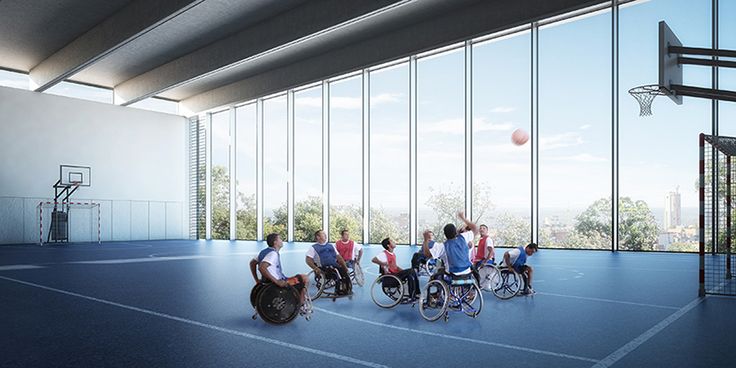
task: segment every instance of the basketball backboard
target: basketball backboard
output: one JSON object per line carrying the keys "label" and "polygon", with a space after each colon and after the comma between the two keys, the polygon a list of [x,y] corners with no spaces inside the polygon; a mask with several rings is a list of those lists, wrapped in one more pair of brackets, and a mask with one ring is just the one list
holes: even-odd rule
{"label": "basketball backboard", "polygon": [[665,88],[664,94],[668,95],[676,104],[682,104],[682,96],[674,93],[671,87],[673,85],[682,85],[683,73],[682,65],[677,62],[680,54],[674,53],[670,53],[669,46],[677,46],[681,48],[682,44],[671,29],[668,26],[665,21],[659,21],[659,86]]}
{"label": "basketball backboard", "polygon": [[60,175],[59,180],[61,185],[74,185],[78,183],[80,187],[81,186],[89,187],[91,184],[91,168],[86,166],[64,165],[60,165]]}

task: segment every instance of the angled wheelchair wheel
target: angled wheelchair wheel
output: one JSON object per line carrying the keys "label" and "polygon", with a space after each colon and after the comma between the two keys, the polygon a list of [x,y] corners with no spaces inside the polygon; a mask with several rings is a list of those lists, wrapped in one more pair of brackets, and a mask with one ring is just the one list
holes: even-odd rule
{"label": "angled wheelchair wheel", "polygon": [[462,311],[467,315],[474,318],[478,316],[481,312],[483,307],[484,302],[482,293],[480,288],[475,284],[471,284],[473,285],[468,286],[463,290],[464,294],[462,298],[461,307]]}
{"label": "angled wheelchair wheel", "polygon": [[357,285],[361,287],[364,286],[365,281],[364,274],[362,270],[362,268],[359,263],[355,263],[354,262],[352,275],[354,280]]}
{"label": "angled wheelchair wheel", "polygon": [[497,266],[488,264],[490,265],[485,265],[481,267],[478,271],[479,279],[479,286],[481,290],[491,292],[492,290],[492,280],[495,274],[499,272]]}
{"label": "angled wheelchair wheel", "polygon": [[251,289],[250,297],[250,301],[251,305],[255,310],[257,299],[258,293],[262,290],[265,285],[263,283],[259,282]]}
{"label": "angled wheelchair wheel", "polygon": [[378,276],[371,286],[371,297],[375,304],[383,308],[392,308],[397,305],[402,301],[403,297],[404,288],[399,278],[393,275],[387,274]]}
{"label": "angled wheelchair wheel", "polygon": [[284,324],[290,322],[298,315],[300,303],[300,297],[296,290],[292,286],[281,288],[272,284],[264,287],[262,291],[258,293],[256,308],[259,314],[264,321],[274,324]]}
{"label": "angled wheelchair wheel", "polygon": [[322,294],[324,290],[325,286],[324,282],[326,281],[322,276],[318,275],[313,271],[310,271],[307,276],[309,281],[307,292],[311,300],[315,300],[319,298]]}
{"label": "angled wheelchair wheel", "polygon": [[502,268],[492,277],[491,284],[493,294],[499,298],[504,300],[512,298],[520,292],[522,285],[522,280],[520,275],[515,270],[507,268]]}
{"label": "angled wheelchair wheel", "polygon": [[449,291],[446,284],[442,281],[438,280],[431,280],[426,284],[421,293],[421,298],[419,308],[421,316],[426,320],[431,321],[435,321],[445,315],[447,311],[449,298]]}

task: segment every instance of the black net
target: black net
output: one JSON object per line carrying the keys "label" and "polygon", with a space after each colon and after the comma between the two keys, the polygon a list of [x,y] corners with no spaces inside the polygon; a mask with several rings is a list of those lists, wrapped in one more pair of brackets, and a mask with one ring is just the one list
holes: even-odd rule
{"label": "black net", "polygon": [[701,145],[702,170],[701,189],[702,196],[701,213],[703,225],[703,231],[701,235],[702,248],[700,254],[703,265],[701,280],[703,291],[707,294],[729,295],[736,296],[736,285],[732,277],[734,269],[732,260],[733,242],[733,235],[736,228],[736,222],[734,218],[736,214],[736,138],[719,136],[718,137],[705,135]]}

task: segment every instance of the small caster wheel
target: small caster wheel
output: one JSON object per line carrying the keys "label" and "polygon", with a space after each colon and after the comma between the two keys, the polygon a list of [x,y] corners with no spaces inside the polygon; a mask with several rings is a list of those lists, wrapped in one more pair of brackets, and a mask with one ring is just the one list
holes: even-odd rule
{"label": "small caster wheel", "polygon": [[252,315],[251,319],[252,317],[252,320],[256,320],[257,319],[257,315],[253,314],[255,315]]}

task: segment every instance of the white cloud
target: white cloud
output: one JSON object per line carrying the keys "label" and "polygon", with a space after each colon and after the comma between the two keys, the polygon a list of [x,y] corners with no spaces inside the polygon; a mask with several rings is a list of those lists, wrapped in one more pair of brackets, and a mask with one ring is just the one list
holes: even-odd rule
{"label": "white cloud", "polygon": [[559,134],[540,138],[539,140],[540,146],[540,151],[550,150],[560,148],[576,146],[580,145],[584,142],[582,137],[579,133],[575,132],[567,132]]}
{"label": "white cloud", "polygon": [[510,122],[496,123],[491,122],[483,118],[477,118],[473,120],[473,129],[476,133],[480,132],[489,131],[510,131],[514,126],[514,124]]}
{"label": "white cloud", "polygon": [[420,133],[431,133],[454,134],[460,135],[464,134],[464,119],[446,119],[441,121],[431,122],[419,122],[420,128],[419,126]]}
{"label": "white cloud", "polygon": [[490,110],[490,112],[495,113],[509,113],[515,111],[516,109],[515,107],[507,106],[497,106],[499,107],[494,107],[494,108]]}
{"label": "white cloud", "polygon": [[373,107],[384,104],[402,102],[404,95],[399,93],[382,93],[384,94],[379,94],[375,96],[371,96],[370,101],[371,106]]}
{"label": "white cloud", "polygon": [[546,158],[547,160],[556,161],[581,162],[582,163],[603,162],[607,162],[608,160],[607,158],[594,156],[588,153],[583,153],[576,155],[566,156],[552,157]]}
{"label": "white cloud", "polygon": [[589,129],[592,125],[588,124],[585,124],[579,127],[580,130],[585,130]]}
{"label": "white cloud", "polygon": [[408,136],[400,134],[372,134],[370,140],[372,145],[391,145],[404,144],[408,143]]}
{"label": "white cloud", "polygon": [[[340,97],[334,96],[330,98],[330,108],[350,110],[358,110],[362,108],[362,97]],[[383,93],[371,97],[371,106],[375,107],[376,106],[391,103],[401,102],[403,99],[403,94],[391,93]],[[320,108],[322,105],[322,97],[300,97],[295,100],[297,106]]]}
{"label": "white cloud", "polygon": [[295,103],[297,106],[308,107],[321,108],[322,104],[322,98],[320,97],[297,97],[299,98],[295,98]]}

